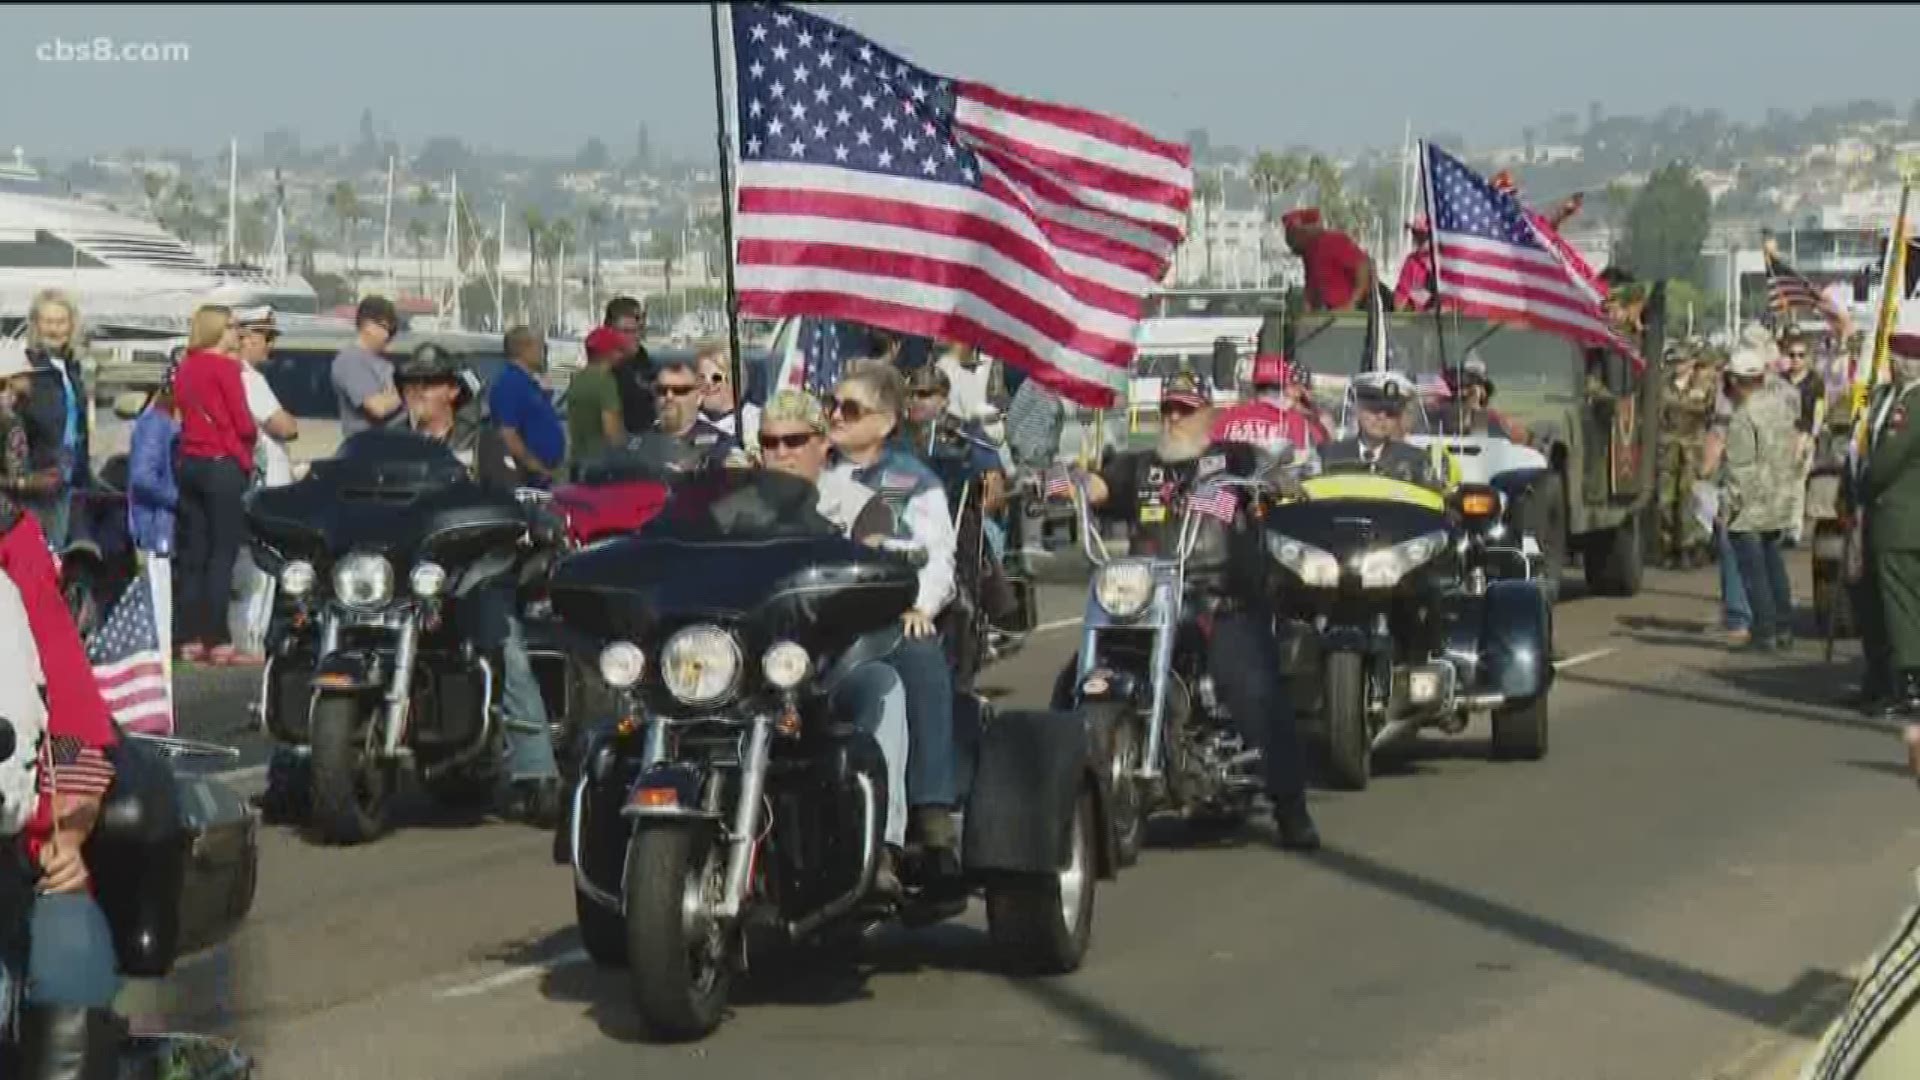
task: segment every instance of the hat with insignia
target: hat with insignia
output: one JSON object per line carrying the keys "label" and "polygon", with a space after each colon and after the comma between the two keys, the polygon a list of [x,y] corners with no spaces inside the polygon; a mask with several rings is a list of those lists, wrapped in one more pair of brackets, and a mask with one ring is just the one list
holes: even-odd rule
{"label": "hat with insignia", "polygon": [[256,331],[275,337],[279,333],[273,308],[268,304],[236,309],[233,313],[232,320],[237,329],[243,332]]}
{"label": "hat with insignia", "polygon": [[1356,402],[1397,412],[1415,397],[1416,389],[1411,380],[1400,372],[1386,371],[1382,372],[1367,372],[1354,376],[1351,385]]}
{"label": "hat with insignia", "polygon": [[1160,396],[1160,402],[1184,404],[1196,409],[1208,407],[1211,403],[1211,392],[1202,376],[1191,370],[1183,369],[1167,377],[1163,383]]}

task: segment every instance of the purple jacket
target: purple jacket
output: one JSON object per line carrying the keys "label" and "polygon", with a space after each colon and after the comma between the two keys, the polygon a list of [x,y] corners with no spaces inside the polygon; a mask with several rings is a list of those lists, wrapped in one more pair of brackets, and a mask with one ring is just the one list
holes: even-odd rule
{"label": "purple jacket", "polygon": [[174,468],[175,452],[180,426],[173,418],[153,408],[148,408],[137,418],[130,439],[128,509],[130,535],[137,549],[155,555],[170,556],[174,553],[175,520],[179,494]]}

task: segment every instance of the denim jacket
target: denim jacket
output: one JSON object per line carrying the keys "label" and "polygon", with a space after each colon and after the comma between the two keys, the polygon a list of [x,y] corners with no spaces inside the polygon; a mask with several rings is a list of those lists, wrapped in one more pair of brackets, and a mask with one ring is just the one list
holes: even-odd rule
{"label": "denim jacket", "polygon": [[175,521],[179,494],[173,461],[180,426],[173,418],[156,409],[148,408],[138,417],[131,435],[128,502],[129,528],[134,544],[139,550],[161,556],[172,556],[174,549]]}

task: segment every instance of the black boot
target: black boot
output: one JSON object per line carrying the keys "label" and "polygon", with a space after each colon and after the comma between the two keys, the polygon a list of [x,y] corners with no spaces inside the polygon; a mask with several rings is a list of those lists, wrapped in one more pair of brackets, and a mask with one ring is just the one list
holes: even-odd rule
{"label": "black boot", "polygon": [[20,1080],[116,1080],[119,1073],[119,1053],[125,1038],[124,1023],[110,1011],[76,1007],[33,1005],[23,1008],[19,1024]]}
{"label": "black boot", "polygon": [[1878,715],[1883,719],[1911,719],[1920,718],[1920,670],[1904,669],[1899,672],[1896,681],[1895,693]]}
{"label": "black boot", "polygon": [[1278,844],[1284,849],[1299,851],[1314,851],[1321,846],[1320,836],[1309,812],[1304,794],[1290,797],[1276,797],[1273,812]]}

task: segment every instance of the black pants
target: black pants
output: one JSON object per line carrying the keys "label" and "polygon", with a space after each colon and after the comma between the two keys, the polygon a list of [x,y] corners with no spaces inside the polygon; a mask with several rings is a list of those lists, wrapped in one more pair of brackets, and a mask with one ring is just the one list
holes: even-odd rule
{"label": "black pants", "polygon": [[1277,804],[1303,797],[1305,788],[1301,746],[1297,732],[1292,701],[1280,675],[1280,657],[1270,618],[1264,612],[1217,614],[1209,644],[1208,664],[1216,689],[1248,746],[1260,748],[1266,767],[1267,791]]}
{"label": "black pants", "polygon": [[181,458],[178,470],[180,495],[174,590],[175,634],[176,646],[196,642],[212,647],[227,643],[229,603],[236,559],[245,533],[243,502],[249,479],[238,463],[225,459]]}

